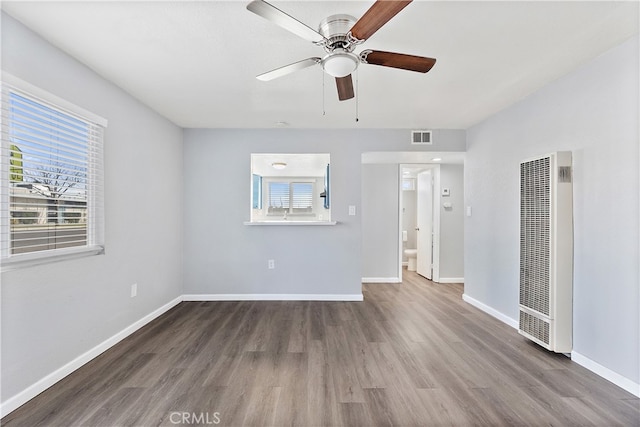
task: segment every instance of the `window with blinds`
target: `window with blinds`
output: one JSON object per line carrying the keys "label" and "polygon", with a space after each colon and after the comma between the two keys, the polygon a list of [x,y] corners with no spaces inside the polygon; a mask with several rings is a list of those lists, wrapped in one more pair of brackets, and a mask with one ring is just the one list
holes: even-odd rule
{"label": "window with blinds", "polygon": [[42,98],[42,90],[37,96],[22,89],[2,82],[2,224],[1,237],[3,262],[28,258],[54,256],[86,249],[102,249],[103,242],[102,159],[104,123],[97,123]]}
{"label": "window with blinds", "polygon": [[274,181],[268,183],[268,197],[269,213],[274,214],[283,213],[296,214],[313,213],[313,182],[284,182]]}
{"label": "window with blinds", "polygon": [[313,183],[297,183],[293,182],[295,183],[291,183],[291,207],[293,212],[311,212],[313,209]]}

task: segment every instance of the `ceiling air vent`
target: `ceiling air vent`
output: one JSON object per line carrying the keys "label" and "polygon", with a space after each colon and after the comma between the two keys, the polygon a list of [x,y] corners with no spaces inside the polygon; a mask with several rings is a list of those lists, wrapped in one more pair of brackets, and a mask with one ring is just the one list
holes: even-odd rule
{"label": "ceiling air vent", "polygon": [[418,130],[414,130],[413,132],[412,130],[412,138],[411,140],[412,144],[425,145],[432,145],[432,138],[431,131]]}

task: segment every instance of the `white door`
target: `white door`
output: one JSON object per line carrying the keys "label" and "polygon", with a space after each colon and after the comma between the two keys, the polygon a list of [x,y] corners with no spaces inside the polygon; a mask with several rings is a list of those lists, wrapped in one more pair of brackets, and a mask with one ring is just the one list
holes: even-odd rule
{"label": "white door", "polygon": [[433,188],[432,184],[433,180],[431,171],[427,171],[417,174],[417,226],[416,230],[417,248],[417,273],[425,277],[430,280],[432,279],[432,263],[433,229]]}

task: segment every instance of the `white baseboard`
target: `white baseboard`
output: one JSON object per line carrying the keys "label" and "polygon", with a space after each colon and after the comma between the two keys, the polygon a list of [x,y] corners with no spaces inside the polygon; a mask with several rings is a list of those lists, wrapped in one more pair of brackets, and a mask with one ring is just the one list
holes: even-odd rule
{"label": "white baseboard", "polygon": [[182,297],[184,301],[363,301],[363,294],[187,294]]}
{"label": "white baseboard", "polygon": [[[637,383],[605,367],[575,351],[571,351],[571,360],[582,366],[639,398],[640,396],[640,384]],[[519,326],[517,321],[463,293],[463,300],[512,327],[518,330]]]}
{"label": "white baseboard", "polygon": [[494,317],[506,324],[516,329],[520,328],[519,327],[519,322],[498,311],[471,297],[466,294],[463,294],[462,299],[466,302]]}
{"label": "white baseboard", "polygon": [[[272,301],[276,300],[319,301],[363,301],[363,294],[197,294],[192,294],[178,297],[152,312],[45,377],[0,404],[0,418],[5,416],[59,381],[139,329],[183,301],[231,301],[254,300]],[[573,351],[571,357],[573,361],[636,396],[640,398],[640,385],[584,356],[577,352]],[[518,321],[507,316],[463,293],[463,300],[512,327],[518,329]],[[398,278],[363,278],[363,282],[367,280],[381,280],[367,283],[398,283],[389,281]]]}
{"label": "white baseboard", "polygon": [[317,301],[363,301],[363,294],[235,294],[199,294],[195,295],[182,295],[162,306],[76,358],[0,404],[0,418],[5,416],[81,367],[142,327],[183,301],[231,301],[254,300],[270,301],[274,300]]}
{"label": "white baseboard", "polygon": [[607,380],[637,397],[640,397],[640,384],[636,383],[629,379],[605,367],[575,351],[571,351],[571,360],[582,366]]}
{"label": "white baseboard", "polygon": [[307,301],[363,301],[363,294],[235,294],[197,294],[195,295],[183,295],[178,297],[147,315],[68,363],[0,404],[0,418],[8,414],[101,354],[125,338],[183,301],[240,301],[245,300],[280,301],[284,300]]}
{"label": "white baseboard", "polygon": [[403,279],[396,277],[363,277],[362,279],[362,283],[401,283]]}
{"label": "white baseboard", "polygon": [[182,296],[180,296],[152,312],[86,352],[50,374],[0,404],[0,418],[13,411],[22,405],[96,357],[153,320],[166,312],[182,301]]}
{"label": "white baseboard", "polygon": [[442,278],[442,276],[437,283],[446,283],[444,284],[451,283],[464,283],[464,277],[443,278]]}

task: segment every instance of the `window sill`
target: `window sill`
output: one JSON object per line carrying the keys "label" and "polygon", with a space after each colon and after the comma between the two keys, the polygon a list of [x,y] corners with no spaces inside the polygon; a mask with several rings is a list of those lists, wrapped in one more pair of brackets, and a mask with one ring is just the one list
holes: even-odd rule
{"label": "window sill", "polygon": [[244,225],[253,226],[279,226],[283,225],[288,226],[298,226],[302,225],[311,226],[332,226],[337,224],[337,221],[329,221],[307,220],[309,221],[301,220],[284,220],[268,220],[246,221],[245,220]]}
{"label": "window sill", "polygon": [[0,271],[3,272],[46,264],[64,261],[97,255],[104,254],[104,247],[100,246],[91,247],[73,248],[57,250],[53,253],[47,253],[39,252],[16,255],[1,261]]}

